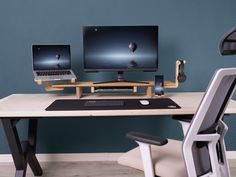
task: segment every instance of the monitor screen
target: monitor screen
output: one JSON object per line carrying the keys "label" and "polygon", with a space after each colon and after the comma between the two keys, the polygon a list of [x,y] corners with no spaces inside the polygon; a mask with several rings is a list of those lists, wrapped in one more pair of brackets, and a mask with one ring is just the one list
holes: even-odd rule
{"label": "monitor screen", "polygon": [[158,67],[158,26],[88,26],[84,28],[83,34],[84,62],[84,71],[133,71],[137,70],[148,71],[156,71]]}
{"label": "monitor screen", "polygon": [[71,45],[32,45],[33,63],[33,69],[36,70],[56,70],[67,69],[71,69],[70,46]]}

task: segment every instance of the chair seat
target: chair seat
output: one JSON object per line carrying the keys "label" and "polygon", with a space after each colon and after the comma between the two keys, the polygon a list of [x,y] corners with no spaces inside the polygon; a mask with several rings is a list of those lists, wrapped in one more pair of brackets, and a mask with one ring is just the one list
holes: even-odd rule
{"label": "chair seat", "polygon": [[[180,141],[168,139],[168,143],[167,144],[163,146],[159,146],[151,145],[152,158],[156,175],[158,176],[169,177],[187,177],[187,173],[182,153],[182,142]],[[131,150],[121,156],[118,160],[119,164],[127,166],[138,169],[143,171],[143,166],[139,147],[136,148]]]}

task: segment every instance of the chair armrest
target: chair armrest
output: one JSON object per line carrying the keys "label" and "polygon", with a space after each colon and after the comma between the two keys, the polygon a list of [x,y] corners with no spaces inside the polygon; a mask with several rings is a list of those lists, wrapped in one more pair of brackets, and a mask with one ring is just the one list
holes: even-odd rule
{"label": "chair armrest", "polygon": [[172,119],[179,121],[188,122],[190,123],[192,121],[193,115],[175,115],[171,117],[173,118]]}
{"label": "chair armrest", "polygon": [[144,143],[149,144],[151,144],[160,146],[164,145],[168,143],[168,140],[165,138],[163,138],[159,137],[146,134],[138,132],[130,132],[126,134],[126,137],[133,140]]}
{"label": "chair armrest", "polygon": [[[190,123],[193,117],[193,115],[176,115],[172,116],[172,119],[179,121],[188,122]],[[231,115],[229,114],[224,114],[224,117],[227,116]]]}

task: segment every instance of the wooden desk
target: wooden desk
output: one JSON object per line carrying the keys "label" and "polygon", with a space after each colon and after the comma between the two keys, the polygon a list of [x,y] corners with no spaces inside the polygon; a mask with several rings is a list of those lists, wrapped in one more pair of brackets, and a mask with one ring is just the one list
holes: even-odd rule
{"label": "wooden desk", "polygon": [[[120,110],[116,111],[112,110],[100,110],[95,111],[91,110],[87,111],[45,111],[45,108],[49,106],[51,103],[57,99],[76,99],[76,95],[67,95],[45,94],[14,94],[4,98],[0,100],[0,118],[2,121],[4,129],[9,145],[13,158],[16,169],[16,173],[15,177],[25,177],[27,164],[29,164],[35,176],[41,176],[43,172],[37,159],[35,155],[36,147],[37,125],[38,119],[45,117],[57,117],[85,117],[108,116],[143,116],[178,115],[193,115],[197,108],[203,95],[203,93],[196,92],[192,93],[166,93],[165,96],[170,98],[178,104],[182,109],[169,109],[135,110]],[[24,141],[20,141],[16,127],[17,122],[22,119],[29,119],[28,134],[28,140]],[[137,98],[145,99],[147,97],[123,96],[106,96],[93,95],[84,97],[81,99],[109,99],[122,98],[126,99]],[[225,112],[228,114],[236,114],[236,101],[231,100],[229,105]]]}

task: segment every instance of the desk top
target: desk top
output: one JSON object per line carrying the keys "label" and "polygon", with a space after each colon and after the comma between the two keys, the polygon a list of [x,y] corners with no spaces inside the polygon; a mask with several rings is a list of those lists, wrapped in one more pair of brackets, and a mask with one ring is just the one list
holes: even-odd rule
{"label": "desk top", "polygon": [[[201,100],[203,93],[201,92],[183,92],[181,93],[166,93],[165,96],[170,98],[178,104],[182,109],[158,109],[126,110],[101,110],[65,111],[45,111],[45,107],[46,108],[53,102],[58,99],[76,99],[76,95],[70,95],[66,94],[62,95],[56,94],[14,94],[4,98],[0,100],[0,118],[15,117],[29,118],[36,117],[69,117],[104,116],[143,116],[166,115],[175,115],[194,114]],[[139,99],[145,99],[145,97],[129,96],[108,96],[90,95],[82,98],[83,99],[119,99],[117,98],[132,99],[136,98]],[[226,108],[226,113],[231,114],[236,114],[236,101],[231,100],[229,105],[227,109]]]}

